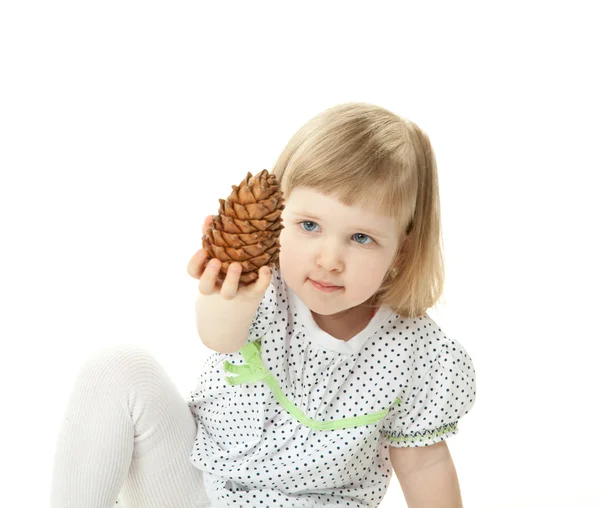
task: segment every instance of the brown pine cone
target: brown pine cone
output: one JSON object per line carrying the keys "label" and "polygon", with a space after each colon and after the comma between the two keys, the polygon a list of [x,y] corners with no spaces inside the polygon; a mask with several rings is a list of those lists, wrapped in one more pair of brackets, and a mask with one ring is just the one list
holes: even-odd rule
{"label": "brown pine cone", "polygon": [[239,186],[232,185],[232,194],[225,200],[219,198],[220,206],[218,215],[214,217],[202,240],[203,247],[209,253],[206,262],[215,257],[222,262],[219,278],[223,282],[229,266],[234,261],[242,264],[242,273],[240,277],[240,286],[249,284],[258,279],[258,271],[263,265],[278,266],[279,252],[279,234],[283,228],[281,212],[285,208],[282,191],[275,175],[271,174],[265,169],[255,176],[249,172]]}

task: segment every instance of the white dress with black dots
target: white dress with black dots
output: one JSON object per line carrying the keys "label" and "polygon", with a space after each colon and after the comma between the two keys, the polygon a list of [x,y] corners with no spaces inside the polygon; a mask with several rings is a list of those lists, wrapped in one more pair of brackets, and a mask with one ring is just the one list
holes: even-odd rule
{"label": "white dress with black dots", "polygon": [[207,493],[214,507],[266,506],[273,507],[341,507],[361,508],[378,506],[386,492],[392,473],[388,447],[427,446],[441,441],[457,433],[457,421],[472,408],[475,398],[475,371],[470,357],[459,343],[447,337],[430,317],[404,318],[385,307],[380,308],[365,329],[348,341],[338,340],[320,329],[313,320],[311,312],[295,293],[285,285],[278,270],[274,269],[271,283],[250,330],[248,341],[260,340],[260,358],[287,398],[306,416],[319,423],[383,412],[380,420],[369,424],[334,430],[316,430],[302,423],[279,403],[270,387],[262,381],[232,385],[226,382],[225,364],[247,365],[240,352],[229,354],[214,353],[206,361],[196,389],[191,393],[188,404],[197,421],[198,431],[190,461],[203,472]]}

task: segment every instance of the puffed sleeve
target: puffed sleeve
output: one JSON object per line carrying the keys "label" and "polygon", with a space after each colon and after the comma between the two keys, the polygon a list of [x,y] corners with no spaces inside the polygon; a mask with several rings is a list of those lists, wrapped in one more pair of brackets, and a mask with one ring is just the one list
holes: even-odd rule
{"label": "puffed sleeve", "polygon": [[385,418],[382,429],[384,441],[392,447],[411,447],[428,446],[444,440],[458,432],[458,421],[470,411],[474,404],[476,392],[476,377],[472,360],[464,348],[456,341],[448,340],[441,345],[437,356],[421,379],[416,378],[399,404],[393,407]]}

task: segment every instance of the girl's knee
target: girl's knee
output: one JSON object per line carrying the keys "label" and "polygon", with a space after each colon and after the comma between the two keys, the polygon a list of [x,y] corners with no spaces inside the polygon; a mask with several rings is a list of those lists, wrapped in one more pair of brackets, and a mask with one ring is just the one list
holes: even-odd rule
{"label": "girl's knee", "polygon": [[146,349],[142,347],[134,345],[118,345],[103,348],[96,351],[89,356],[81,368],[79,377],[94,377],[100,380],[108,381],[114,379],[121,381],[126,380],[133,381],[137,378],[144,377],[150,370],[155,372],[161,369],[155,357]]}

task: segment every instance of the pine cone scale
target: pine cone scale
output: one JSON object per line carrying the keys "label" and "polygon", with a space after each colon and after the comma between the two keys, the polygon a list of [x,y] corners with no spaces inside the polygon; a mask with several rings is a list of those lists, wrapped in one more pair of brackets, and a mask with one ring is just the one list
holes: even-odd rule
{"label": "pine cone scale", "polygon": [[264,219],[268,221],[273,222],[277,220],[281,215],[282,214],[281,210],[276,210],[264,216]]}
{"label": "pine cone scale", "polygon": [[266,205],[266,203],[253,203],[245,206],[244,209],[246,212],[246,217],[243,217],[248,219],[255,218],[259,218],[261,219],[268,215],[272,213],[273,210],[270,210]]}

